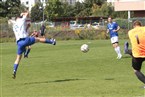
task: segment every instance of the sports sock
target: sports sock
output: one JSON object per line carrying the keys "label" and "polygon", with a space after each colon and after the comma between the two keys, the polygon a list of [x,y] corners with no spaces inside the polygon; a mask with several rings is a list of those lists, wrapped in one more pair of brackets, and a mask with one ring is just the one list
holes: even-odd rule
{"label": "sports sock", "polygon": [[135,73],[139,80],[143,82],[145,85],[145,78],[144,74],[139,71],[135,72]]}
{"label": "sports sock", "polygon": [[45,43],[52,44],[54,42],[52,40],[48,39],[47,40],[46,38]]}
{"label": "sports sock", "polygon": [[114,49],[117,54],[118,54],[118,51],[116,46]]}
{"label": "sports sock", "polygon": [[19,65],[18,64],[14,64],[14,72],[16,73]]}
{"label": "sports sock", "polygon": [[116,48],[117,50],[117,52],[120,56],[121,54],[120,47],[118,46]]}

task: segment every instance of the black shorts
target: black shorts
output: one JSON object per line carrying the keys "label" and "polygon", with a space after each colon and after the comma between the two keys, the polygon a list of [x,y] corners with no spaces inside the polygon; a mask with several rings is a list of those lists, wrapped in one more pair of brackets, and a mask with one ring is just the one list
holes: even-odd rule
{"label": "black shorts", "polygon": [[117,43],[118,44],[120,42],[115,42],[111,44],[116,44]]}
{"label": "black shorts", "polygon": [[132,66],[135,70],[139,70],[140,71],[141,70],[142,62],[145,61],[145,58],[138,58],[132,57]]}

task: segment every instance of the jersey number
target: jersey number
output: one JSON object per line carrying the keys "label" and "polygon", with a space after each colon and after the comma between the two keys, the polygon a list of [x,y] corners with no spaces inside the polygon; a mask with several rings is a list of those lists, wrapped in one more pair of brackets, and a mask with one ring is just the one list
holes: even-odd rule
{"label": "jersey number", "polygon": [[135,35],[138,45],[140,43],[139,40],[139,38],[137,34],[136,37]]}

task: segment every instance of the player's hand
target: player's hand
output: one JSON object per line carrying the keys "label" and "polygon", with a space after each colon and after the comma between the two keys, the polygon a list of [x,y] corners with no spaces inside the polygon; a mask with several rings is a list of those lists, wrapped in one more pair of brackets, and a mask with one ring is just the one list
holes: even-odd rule
{"label": "player's hand", "polygon": [[39,35],[39,32],[35,31],[31,34],[31,36],[36,37],[40,36]]}
{"label": "player's hand", "polygon": [[113,30],[113,32],[117,32],[117,30]]}

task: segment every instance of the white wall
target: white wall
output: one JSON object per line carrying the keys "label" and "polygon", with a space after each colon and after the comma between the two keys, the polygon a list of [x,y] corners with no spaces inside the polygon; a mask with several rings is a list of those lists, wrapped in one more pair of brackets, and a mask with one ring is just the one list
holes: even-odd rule
{"label": "white wall", "polygon": [[77,3],[79,1],[81,3],[85,1],[83,0],[76,0]]}
{"label": "white wall", "polygon": [[122,2],[127,2],[130,1],[128,2],[139,1],[145,1],[145,0],[107,0],[107,2],[119,2],[117,1]]}
{"label": "white wall", "polygon": [[35,2],[39,2],[39,1],[43,3],[44,2],[45,3],[49,0],[20,0],[22,4],[23,4],[30,9],[28,10],[31,11],[31,8],[37,3]]}

